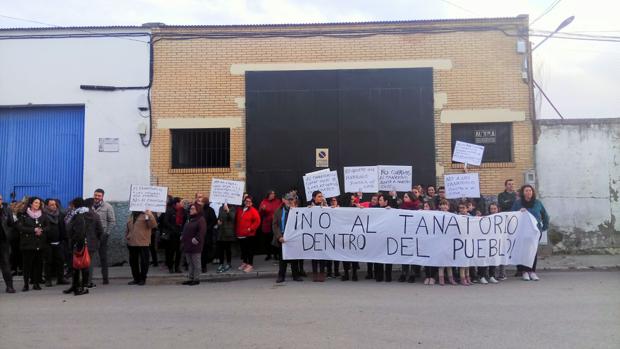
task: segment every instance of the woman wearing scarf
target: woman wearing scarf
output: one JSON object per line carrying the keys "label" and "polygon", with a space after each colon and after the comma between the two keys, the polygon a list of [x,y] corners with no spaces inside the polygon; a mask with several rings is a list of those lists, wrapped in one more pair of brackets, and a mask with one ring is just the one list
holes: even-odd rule
{"label": "woman wearing scarf", "polygon": [[[66,226],[70,241],[69,245],[72,252],[82,252],[85,248],[89,250],[89,245],[88,236],[95,234],[94,232],[97,228],[97,224],[101,225],[99,217],[95,217],[89,213],[89,209],[82,198],[78,197],[71,201],[70,206],[72,209],[68,215],[69,219]],[[77,296],[89,293],[88,288],[89,268],[76,269],[72,267],[73,274],[72,285],[69,289],[63,291],[63,293],[68,294],[72,292]]]}
{"label": "woman wearing scarf", "polygon": [[203,206],[197,203],[193,203],[189,209],[189,221],[184,225],[181,241],[182,248],[187,260],[189,271],[189,280],[184,282],[183,285],[189,285],[191,286],[200,284],[199,278],[201,270],[201,254],[205,240],[207,227],[206,220],[203,215]]}
{"label": "woman wearing scarf", "polygon": [[58,201],[54,199],[46,199],[45,204],[44,211],[48,221],[48,230],[46,236],[47,246],[45,258],[45,271],[46,287],[52,287],[52,278],[57,278],[57,285],[64,285],[69,283],[64,278],[64,253],[62,245],[66,237],[65,229],[64,218],[60,211]]}
{"label": "woman wearing scarf", "polygon": [[46,234],[48,227],[48,221],[42,210],[42,201],[37,197],[31,197],[28,201],[26,209],[18,214],[17,227],[20,234],[20,249],[22,253],[24,275],[24,285],[22,291],[29,291],[29,282],[32,281],[34,290],[41,290],[40,284],[42,280],[42,265],[46,247]]}
{"label": "woman wearing scarf", "polygon": [[[519,199],[515,201],[512,207],[512,211],[527,211],[536,218],[539,231],[544,231],[548,229],[549,221],[549,217],[541,201],[537,199],[535,189],[529,184],[521,187],[519,191]],[[538,281],[539,279],[536,273],[537,256],[535,256],[532,268],[522,265],[518,265],[517,270],[522,272],[522,279],[525,281]]]}

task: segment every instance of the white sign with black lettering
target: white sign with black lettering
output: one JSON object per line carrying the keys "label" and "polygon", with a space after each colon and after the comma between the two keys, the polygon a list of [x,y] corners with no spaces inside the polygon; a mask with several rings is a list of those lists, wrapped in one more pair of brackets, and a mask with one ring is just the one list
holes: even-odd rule
{"label": "white sign with black lettering", "polygon": [[166,211],[167,193],[168,188],[164,187],[140,185],[131,185],[130,190],[129,207],[130,211],[137,211],[142,212],[148,210],[155,212],[160,212],[162,213]]}
{"label": "white sign with black lettering", "polygon": [[480,166],[483,157],[484,151],[484,146],[458,141],[456,142],[453,154],[452,161],[466,164],[470,164]]}
{"label": "white sign with black lettering", "polygon": [[325,198],[336,197],[340,195],[340,191],[339,182],[338,178],[337,171],[331,171],[329,172],[322,172],[310,175],[303,176],[304,185],[306,194],[306,198],[311,198],[314,191],[321,191]]}
{"label": "white sign with black lettering", "polygon": [[357,167],[344,167],[345,192],[350,193],[355,193],[359,192],[366,193],[377,193],[379,189],[378,178],[378,166],[359,166]]}
{"label": "white sign with black lettering", "polygon": [[465,174],[460,174],[444,175],[444,182],[446,198],[450,199],[467,198],[480,198],[479,173],[467,173]]}
{"label": "white sign with black lettering", "polygon": [[212,178],[211,190],[209,200],[212,202],[224,204],[223,203],[238,205],[242,204],[243,195],[245,187],[245,181],[239,181],[227,180]]}
{"label": "white sign with black lettering", "polygon": [[412,190],[412,166],[391,166],[382,165],[378,166],[379,178],[379,190],[384,191],[395,191],[404,192]]}

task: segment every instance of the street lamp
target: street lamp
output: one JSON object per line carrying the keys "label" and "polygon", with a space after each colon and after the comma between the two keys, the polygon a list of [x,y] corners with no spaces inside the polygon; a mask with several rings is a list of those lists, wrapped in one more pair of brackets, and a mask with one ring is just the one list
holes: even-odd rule
{"label": "street lamp", "polygon": [[533,51],[558,32],[567,26],[574,20],[575,16],[571,16],[567,18],[555,29],[555,30],[546,37],[531,50]]}

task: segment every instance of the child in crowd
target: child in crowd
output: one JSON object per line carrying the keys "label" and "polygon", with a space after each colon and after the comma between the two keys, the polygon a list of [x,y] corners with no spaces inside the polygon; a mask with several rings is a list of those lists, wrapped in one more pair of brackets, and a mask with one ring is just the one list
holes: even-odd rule
{"label": "child in crowd", "polygon": [[[427,285],[434,285],[436,281],[436,276],[438,273],[438,267],[426,266],[424,267],[425,273],[425,277],[424,284]],[[423,210],[430,211],[431,209],[431,203],[427,201],[426,200],[423,204]]]}
{"label": "child in crowd", "polygon": [[[478,267],[478,272],[479,282],[482,284],[486,284],[490,283],[494,284],[498,283],[496,277],[496,266],[492,266],[482,267]],[[489,206],[489,215],[493,214],[498,213],[499,209],[497,203],[491,203]]]}
{"label": "child in crowd", "polygon": [[[457,285],[456,281],[454,280],[452,267],[439,267],[438,270],[438,282],[442,287],[445,283],[445,278],[444,273],[447,272],[448,280],[448,282],[452,285]],[[449,202],[445,199],[441,199],[439,203],[439,210],[443,212],[449,212],[450,210],[450,206]]]}
{"label": "child in crowd", "polygon": [[[472,284],[470,276],[470,268],[466,267],[459,267],[459,273],[460,281],[461,285],[465,286],[469,286]],[[458,203],[458,214],[461,215],[468,216],[470,215],[468,211],[468,203],[465,201]]]}

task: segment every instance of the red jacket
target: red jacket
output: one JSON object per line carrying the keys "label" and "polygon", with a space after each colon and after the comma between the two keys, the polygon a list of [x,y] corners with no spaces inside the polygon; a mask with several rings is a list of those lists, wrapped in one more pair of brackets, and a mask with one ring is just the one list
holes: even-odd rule
{"label": "red jacket", "polygon": [[263,200],[259,206],[262,224],[262,233],[268,233],[272,231],[272,223],[275,211],[282,206],[282,201],[278,198],[270,201],[266,199]]}
{"label": "red jacket", "polygon": [[238,222],[236,229],[236,233],[237,237],[248,237],[256,235],[256,231],[260,225],[261,220],[258,211],[253,207],[251,207],[245,211],[241,210],[238,217]]}

